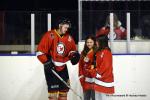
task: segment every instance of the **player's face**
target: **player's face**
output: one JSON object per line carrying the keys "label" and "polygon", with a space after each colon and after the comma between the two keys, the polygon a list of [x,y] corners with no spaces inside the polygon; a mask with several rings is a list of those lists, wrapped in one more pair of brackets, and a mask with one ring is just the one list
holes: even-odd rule
{"label": "player's face", "polygon": [[64,25],[60,25],[60,35],[64,34],[68,31],[69,25],[67,24],[62,24]]}
{"label": "player's face", "polygon": [[94,41],[91,39],[87,39],[87,40],[86,44],[89,49],[91,49],[94,45]]}

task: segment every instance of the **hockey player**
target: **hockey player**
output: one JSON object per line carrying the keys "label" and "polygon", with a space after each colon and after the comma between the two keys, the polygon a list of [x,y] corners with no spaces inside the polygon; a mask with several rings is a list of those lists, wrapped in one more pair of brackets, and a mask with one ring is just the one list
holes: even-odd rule
{"label": "hockey player", "polygon": [[85,78],[87,77],[92,78],[89,72],[89,70],[94,69],[95,65],[94,67],[94,61],[93,63],[94,59],[95,56],[94,55],[95,53],[93,52],[97,50],[95,50],[96,44],[96,40],[94,36],[90,36],[90,35],[85,39],[85,43],[84,48],[81,54],[81,57],[79,63],[79,76],[80,80],[83,90],[84,96],[84,100],[95,100],[95,92],[93,86],[94,85],[88,82],[85,82]]}
{"label": "hockey player", "polygon": [[[125,40],[127,37],[127,33],[125,28],[121,26],[121,23],[118,18],[116,14],[112,14],[115,16],[113,16],[114,22],[113,20],[114,24],[113,22],[114,32],[112,33],[113,35],[113,39],[116,40]],[[110,33],[109,35],[110,31],[110,16],[108,16],[106,20],[105,26],[99,29],[98,28],[97,34],[108,34],[108,38],[110,38]]]}
{"label": "hockey player", "polygon": [[65,18],[63,18],[58,21],[56,29],[51,30],[45,33],[40,42],[37,48],[37,56],[40,61],[44,64],[44,68],[45,76],[48,88],[49,100],[67,100],[67,93],[69,90],[69,88],[61,81],[55,76],[51,70],[51,69],[55,70],[60,77],[64,79],[63,80],[69,84],[69,79],[68,70],[66,64],[66,63],[69,59],[73,65],[77,64],[79,60],[80,56],[78,52],[74,41],[72,37],[69,35],[68,30],[71,26],[71,24],[69,20]]}

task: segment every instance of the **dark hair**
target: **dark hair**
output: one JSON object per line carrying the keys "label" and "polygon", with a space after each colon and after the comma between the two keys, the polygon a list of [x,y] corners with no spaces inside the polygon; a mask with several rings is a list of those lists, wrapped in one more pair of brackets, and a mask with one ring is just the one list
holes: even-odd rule
{"label": "dark hair", "polygon": [[82,56],[80,57],[85,57],[89,51],[91,49],[88,48],[86,44],[88,39],[92,39],[94,41],[94,45],[93,48],[95,52],[96,46],[96,40],[95,36],[91,35],[88,35],[85,40],[84,48],[82,52]]}
{"label": "dark hair", "polygon": [[110,50],[109,46],[108,45],[108,40],[109,40],[107,35],[103,35],[99,37],[98,36],[97,41],[99,45],[98,50],[100,50],[100,51],[106,48],[108,48]]}
{"label": "dark hair", "polygon": [[63,17],[59,19],[56,23],[56,28],[57,30],[59,28],[59,24],[68,24],[70,29],[71,27],[71,21],[67,18],[66,18]]}

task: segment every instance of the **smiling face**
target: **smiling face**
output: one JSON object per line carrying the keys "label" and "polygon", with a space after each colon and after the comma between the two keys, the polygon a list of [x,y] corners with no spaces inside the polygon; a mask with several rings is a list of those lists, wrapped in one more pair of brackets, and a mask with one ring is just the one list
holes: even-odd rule
{"label": "smiling face", "polygon": [[93,40],[89,38],[88,40],[87,38],[86,44],[89,49],[91,49],[94,45],[94,41]]}

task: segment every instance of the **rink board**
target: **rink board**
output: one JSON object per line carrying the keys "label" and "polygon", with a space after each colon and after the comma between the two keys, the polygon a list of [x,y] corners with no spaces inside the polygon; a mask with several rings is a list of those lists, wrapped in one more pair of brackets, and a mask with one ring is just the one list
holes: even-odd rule
{"label": "rink board", "polygon": [[[36,56],[0,56],[0,100],[48,100],[47,97],[47,90],[44,73],[42,64],[37,60]],[[115,85],[115,94],[108,97],[111,100],[150,100],[150,77],[149,79],[150,73],[150,55],[113,55],[113,62]],[[82,89],[78,79],[78,64],[73,66],[72,66],[70,62],[67,63],[67,64],[71,81],[71,86],[78,94],[82,95]],[[79,98],[72,93],[74,92],[69,91],[68,100],[79,100]]]}

